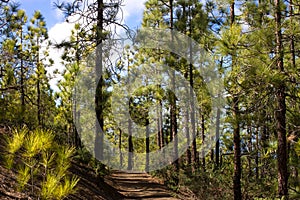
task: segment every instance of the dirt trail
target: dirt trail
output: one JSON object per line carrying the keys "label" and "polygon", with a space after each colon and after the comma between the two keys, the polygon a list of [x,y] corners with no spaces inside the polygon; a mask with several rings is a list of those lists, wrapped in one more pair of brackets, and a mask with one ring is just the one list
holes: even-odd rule
{"label": "dirt trail", "polygon": [[124,195],[126,200],[136,199],[155,200],[179,200],[176,198],[172,197],[171,192],[167,187],[159,183],[149,175],[145,173],[130,173],[117,171],[113,171],[112,175],[107,176],[105,182],[117,189],[118,192]]}

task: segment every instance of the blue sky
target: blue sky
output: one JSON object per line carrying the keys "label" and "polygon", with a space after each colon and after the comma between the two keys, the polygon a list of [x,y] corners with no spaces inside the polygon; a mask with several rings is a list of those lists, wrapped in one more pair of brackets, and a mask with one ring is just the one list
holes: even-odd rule
{"label": "blue sky", "polygon": [[[74,25],[66,22],[62,14],[59,10],[55,8],[54,3],[58,0],[13,0],[16,2],[20,2],[21,5],[20,8],[25,10],[29,19],[31,18],[35,10],[39,10],[44,17],[47,24],[48,31],[50,39],[54,42],[58,43],[64,40],[69,38],[72,29]],[[147,0],[124,0],[122,8],[123,18],[124,19],[123,24],[127,24],[130,28],[135,29],[141,24],[144,7],[144,2]],[[50,52],[50,57],[54,60],[55,64],[51,68],[47,69],[49,75],[53,76],[53,71],[57,69],[62,72],[65,67],[60,64],[61,60],[60,58],[62,51],[52,48],[51,47]],[[59,89],[56,86],[57,81],[62,78],[59,76],[52,79],[50,82],[51,87],[56,91]],[[73,1],[71,0],[59,0],[62,1]]]}
{"label": "blue sky", "polygon": [[[54,3],[57,0],[16,0],[16,2],[20,2],[21,4],[21,8],[24,9],[29,17],[33,14],[35,10],[40,10],[46,20],[48,28],[51,29],[55,24],[60,23],[64,21],[62,14],[55,8]],[[124,23],[128,24],[131,28],[134,28],[138,26],[141,22],[143,7],[145,0],[125,0],[123,4],[124,5],[122,8],[125,19]]]}
{"label": "blue sky", "polygon": [[62,21],[63,19],[58,17],[56,9],[54,8],[53,1],[51,0],[24,0],[20,1],[21,0],[15,2],[20,2],[21,6],[20,7],[25,10],[29,18],[31,17],[35,10],[37,10],[41,11],[46,20],[48,28],[50,28],[56,24],[57,23]]}

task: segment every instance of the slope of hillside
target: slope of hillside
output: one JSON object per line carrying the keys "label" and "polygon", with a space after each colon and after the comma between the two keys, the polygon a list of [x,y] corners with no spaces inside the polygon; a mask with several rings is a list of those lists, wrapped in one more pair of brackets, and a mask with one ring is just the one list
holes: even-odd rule
{"label": "slope of hillside", "polygon": [[[69,196],[68,199],[77,200],[120,200],[124,198],[124,196],[116,191],[117,190],[107,184],[103,180],[99,180],[94,172],[92,168],[84,164],[78,160],[72,162],[72,166],[69,170],[71,174],[74,174],[80,178],[80,180],[76,188],[77,189],[75,194]],[[4,135],[9,134],[8,130],[7,130],[0,126],[0,190],[0,200],[9,200],[22,199],[26,200],[31,199],[37,199],[37,196],[32,196],[30,191],[18,192],[17,187],[16,169],[9,170],[5,168],[4,163],[4,158],[3,158],[5,154],[4,147],[5,142]],[[39,185],[34,185],[34,190],[40,190]],[[37,192],[34,193],[37,194]]]}
{"label": "slope of hillside", "polygon": [[[73,159],[71,168],[69,170],[69,175],[75,175],[81,179],[76,186],[76,193],[69,196],[66,198],[73,200],[127,200],[132,199],[165,200],[177,200],[172,196],[181,196],[171,191],[158,180],[145,173],[135,173],[129,172],[113,171],[108,175],[103,178],[99,178],[95,173],[95,170],[77,157],[76,159]],[[5,167],[5,162],[4,158],[5,154],[5,135],[10,134],[10,131],[0,126],[0,200],[11,200],[20,199],[18,200],[39,199],[40,184],[37,182],[33,184],[33,193],[31,183],[28,183],[30,190],[28,189],[22,192],[18,192],[17,175],[17,170],[15,169],[10,170]],[[192,199],[186,196],[179,199]]]}

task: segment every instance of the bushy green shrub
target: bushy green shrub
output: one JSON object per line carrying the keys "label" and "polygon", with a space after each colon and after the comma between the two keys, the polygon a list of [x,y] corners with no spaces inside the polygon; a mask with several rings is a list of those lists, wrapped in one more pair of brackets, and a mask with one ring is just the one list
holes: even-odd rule
{"label": "bushy green shrub", "polygon": [[[6,158],[7,168],[17,170],[18,189],[20,190],[31,189],[32,195],[42,199],[63,199],[75,192],[75,187],[79,180],[76,176],[68,176],[68,170],[71,165],[71,159],[74,153],[75,148],[59,144],[59,143],[54,140],[55,136],[52,131],[46,131],[41,129],[37,129],[33,131],[29,131],[25,126],[21,129],[14,129],[12,135],[7,137],[6,150]],[[39,192],[34,191],[40,186]]]}

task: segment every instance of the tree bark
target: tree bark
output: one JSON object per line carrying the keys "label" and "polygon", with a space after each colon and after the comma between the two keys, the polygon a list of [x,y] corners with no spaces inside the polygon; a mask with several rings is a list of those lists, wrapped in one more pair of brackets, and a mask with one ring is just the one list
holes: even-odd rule
{"label": "tree bark", "polygon": [[[193,96],[194,79],[193,68],[193,48],[191,39],[192,35],[192,23],[191,19],[192,17],[190,16],[189,22],[189,29],[190,35],[189,40],[189,62],[190,62],[189,66],[189,70],[190,80],[189,78],[190,86],[190,102],[191,100],[190,110],[191,122],[192,128],[191,132],[192,138],[192,171],[195,172],[197,168],[197,150],[196,135],[195,116],[195,104]],[[191,8],[189,5],[189,16],[190,14],[191,15]]]}
{"label": "tree bark", "polygon": [[41,96],[40,81],[40,77],[41,71],[39,70],[41,70],[39,54],[40,53],[39,50],[39,38],[37,38],[37,48],[38,46],[37,55],[37,61],[36,59],[37,67],[37,107],[38,111],[37,114],[38,120],[38,124],[39,126],[43,125],[41,123]]}
{"label": "tree bark", "polygon": [[[252,145],[253,147],[252,140],[252,132],[251,125],[249,124],[247,129],[248,137],[248,150],[250,154],[251,154],[251,153],[253,150]],[[249,156],[247,157],[248,163],[248,178],[251,178],[252,174],[252,164],[251,159],[253,159]]]}
{"label": "tree bark", "polygon": [[[241,186],[241,174],[242,170],[241,165],[241,153],[240,134],[240,130],[239,119],[240,121],[239,112],[239,101],[238,94],[233,94],[233,102],[232,109],[234,121],[233,128],[234,139],[233,137],[234,143],[234,175],[233,179],[234,193],[234,200],[240,200],[242,199]],[[235,1],[233,0],[233,1],[230,6],[230,25],[232,26],[235,22]],[[235,65],[236,59],[236,55],[231,55],[232,57],[232,68],[236,67]]]}
{"label": "tree bark", "polygon": [[[201,117],[201,132],[202,140],[202,144],[204,147],[205,139],[205,123],[204,114],[202,114]],[[204,150],[202,150],[202,168],[204,172],[206,171],[206,167],[205,156]]]}
{"label": "tree bark", "polygon": [[[132,170],[133,166],[133,148],[132,131],[132,125],[131,116],[129,116],[128,123],[128,161],[127,170]],[[130,74],[129,71],[129,56],[127,59],[128,81],[128,82],[130,81],[129,78],[130,78],[129,75]],[[129,108],[130,110],[131,102],[131,98],[129,95]]]}
{"label": "tree bark", "polygon": [[[275,112],[276,128],[278,140],[277,154],[278,160],[277,164],[278,168],[278,193],[281,199],[283,197],[288,198],[288,180],[287,159],[287,155],[286,132],[286,103],[285,88],[285,84],[282,80],[280,83],[277,83],[276,93],[276,97],[277,103]],[[274,0],[275,10],[275,28],[276,46],[277,70],[282,73],[284,72],[283,57],[282,31],[281,30],[281,0]]]}
{"label": "tree bark", "polygon": [[219,168],[219,164],[221,163],[219,163],[220,157],[219,159],[220,155],[219,157],[220,153],[220,139],[219,141],[220,133],[220,116],[221,112],[219,107],[217,110],[216,126],[216,138],[217,142],[216,140],[215,155],[216,155],[215,158],[216,160],[215,161],[217,170]]}
{"label": "tree bark", "polygon": [[[216,168],[218,169],[220,165],[220,157],[219,159],[220,151],[220,139],[219,141],[220,133],[220,118],[221,112],[220,108],[217,109],[216,126],[216,148],[215,152],[216,156]],[[220,67],[222,70],[223,66],[223,58],[222,56],[220,63]],[[218,94],[219,96],[218,97],[221,95],[219,94]]]}
{"label": "tree bark", "polygon": [[103,48],[102,50],[103,34],[103,22],[104,4],[103,0],[98,0],[97,3],[98,12],[97,15],[97,25],[96,40],[97,44],[96,51],[96,67],[96,74],[97,78],[100,78],[99,82],[96,89],[95,101],[96,107],[96,114],[97,118],[95,124],[96,122],[96,132],[94,150],[95,156],[98,160],[102,160],[103,157],[104,131],[103,103],[103,89],[104,85],[103,76],[103,68],[102,64],[103,59],[102,54]]}
{"label": "tree bark", "polygon": [[146,162],[145,171],[148,172],[149,172],[149,161],[150,145],[150,136],[149,123],[149,119],[147,119],[146,128]]}
{"label": "tree bark", "polygon": [[119,129],[119,153],[120,165],[120,169],[122,169],[123,165],[123,161],[122,146],[122,129]]}
{"label": "tree bark", "polygon": [[[171,98],[171,106],[170,110],[171,120],[171,133],[173,141],[174,146],[173,149],[174,165],[177,172],[179,171],[179,162],[178,157],[179,159],[178,152],[178,146],[177,127],[177,119],[176,112],[177,108],[176,103],[176,97],[175,92],[174,92],[176,88],[175,77],[175,68],[173,68],[172,77],[171,76],[172,80],[171,87],[172,87]],[[173,0],[171,0],[169,1],[170,11],[170,27],[171,31],[173,31],[174,26],[174,22],[173,11],[174,13],[173,6]],[[172,43],[173,45],[174,40],[174,36],[172,32],[171,34]]]}
{"label": "tree bark", "polygon": [[[20,85],[21,93],[21,118],[23,124],[24,122],[25,105],[25,83],[24,76],[25,78],[24,65],[23,54],[23,50],[22,48],[21,51],[21,74],[20,81],[21,87]],[[21,42],[21,47],[23,48],[23,30],[21,30],[21,36],[20,34]]]}
{"label": "tree bark", "polygon": [[259,140],[258,127],[256,130],[256,135],[255,133],[256,137],[256,142],[255,146],[256,150],[255,163],[255,169],[256,167],[255,173],[256,171],[255,177],[256,175],[256,180],[260,179],[259,178]]}
{"label": "tree bark", "polygon": [[[76,125],[77,124],[79,123],[80,115],[80,111],[77,111],[77,89],[78,88],[74,87],[73,102],[73,109],[74,119],[73,123],[72,123],[75,140],[75,144],[76,148],[80,148],[81,150],[82,146],[81,139],[79,133],[81,131],[77,130]],[[78,68],[80,64],[80,53],[78,48],[79,38],[79,34],[77,31],[76,36],[76,50],[75,54],[76,64]],[[77,72],[78,74],[77,70],[75,76],[77,76]]]}
{"label": "tree bark", "polygon": [[[186,106],[187,108],[185,115],[185,122],[186,120],[185,124],[186,128],[185,131],[186,131],[187,147],[188,147],[186,153],[187,162],[186,163],[188,167],[189,171],[192,164],[192,157],[190,145],[190,133],[189,122],[190,124],[189,116],[190,112],[189,114],[189,104],[188,106],[189,102]],[[187,75],[185,78],[187,79]]]}
{"label": "tree bark", "polygon": [[238,104],[239,102],[238,97],[234,97],[233,102],[233,116],[235,121],[234,124],[234,176],[233,180],[234,186],[234,200],[240,200],[242,199],[241,188],[241,174],[242,170],[241,165],[241,155],[240,136],[239,116],[239,111]]}
{"label": "tree bark", "polygon": [[132,124],[131,120],[128,120],[128,133],[129,131],[128,135],[129,133],[128,138],[128,165],[127,170],[132,170],[133,166],[133,148],[132,133]]}

